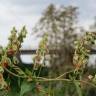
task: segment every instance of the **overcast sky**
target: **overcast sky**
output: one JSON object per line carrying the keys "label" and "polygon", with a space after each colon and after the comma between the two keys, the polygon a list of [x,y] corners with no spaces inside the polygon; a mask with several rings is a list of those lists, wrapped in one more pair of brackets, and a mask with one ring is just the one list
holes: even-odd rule
{"label": "overcast sky", "polygon": [[74,5],[78,7],[79,7],[79,22],[80,20],[79,24],[85,27],[91,23],[92,23],[94,16],[96,16],[96,0],[0,0],[0,44],[2,45],[6,45],[7,39],[11,29],[14,26],[16,26],[17,29],[20,29],[23,25],[27,25],[26,26],[29,32],[28,37],[25,41],[25,43],[23,45],[27,47],[28,46],[37,46],[38,44],[38,40],[34,40],[37,39],[33,36],[29,34],[32,33],[32,28],[36,23],[39,19],[42,14],[43,10],[50,4],[52,3],[58,5],[66,5],[64,6],[70,5]]}

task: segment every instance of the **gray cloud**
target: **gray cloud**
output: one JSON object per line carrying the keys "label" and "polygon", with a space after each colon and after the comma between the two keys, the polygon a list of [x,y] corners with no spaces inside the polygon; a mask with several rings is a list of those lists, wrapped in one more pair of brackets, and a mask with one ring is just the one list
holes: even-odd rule
{"label": "gray cloud", "polygon": [[9,7],[7,8],[13,13],[11,14],[18,13],[18,15],[23,14],[21,15],[26,15],[37,14],[37,15],[42,13],[45,8],[50,4],[53,3],[54,4],[61,5],[66,4],[64,5],[69,4],[74,0],[59,0],[61,1],[57,0],[0,0],[0,4],[1,6],[4,5],[5,7]]}
{"label": "gray cloud", "polygon": [[1,3],[8,5],[12,5],[16,6],[25,7],[26,8],[27,7],[36,6],[37,7],[42,6],[46,6],[50,4],[50,3],[63,5],[67,5],[71,4],[74,0],[0,0],[0,4]]}
{"label": "gray cloud", "polygon": [[[3,34],[5,38],[9,34],[10,28],[13,26],[17,26],[15,27],[19,28],[24,25],[27,25],[27,29],[28,28],[30,32],[32,28],[33,27],[40,17],[44,9],[51,3],[59,5],[72,5],[70,4],[78,6],[79,8],[80,13],[79,20],[82,23],[79,23],[85,26],[90,23],[92,19],[96,14],[95,9],[96,11],[96,8],[95,3],[96,5],[96,0],[0,0],[0,35],[2,39],[3,39]],[[2,42],[4,40],[0,41],[2,44]],[[5,33],[6,31],[6,35]]]}

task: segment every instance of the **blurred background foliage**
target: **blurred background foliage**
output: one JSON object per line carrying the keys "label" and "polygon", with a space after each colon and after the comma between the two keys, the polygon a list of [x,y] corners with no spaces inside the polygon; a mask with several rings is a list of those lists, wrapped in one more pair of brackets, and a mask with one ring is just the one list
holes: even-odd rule
{"label": "blurred background foliage", "polygon": [[[63,73],[73,68],[73,64],[74,42],[75,40],[79,39],[85,34],[86,30],[84,28],[78,27],[78,7],[70,6],[64,7],[66,6],[59,6],[59,7],[52,4],[50,5],[49,5],[43,13],[42,16],[36,25],[33,29],[34,33],[37,34],[37,37],[42,37],[46,32],[48,35],[48,49],[51,50],[55,50],[55,53],[57,54],[51,54],[50,57],[50,69],[48,71],[49,75],[47,76],[51,77],[55,77],[62,73]],[[74,84],[70,84],[65,82],[57,82],[59,83],[55,83],[55,88],[54,86],[53,88],[54,83],[50,83],[50,84],[52,88],[51,90],[54,89],[54,93],[56,94],[51,96],[77,96],[76,90]],[[83,90],[82,88],[83,96],[96,96],[96,92],[95,88],[89,87],[84,85],[84,86]],[[88,74],[92,73],[94,74],[96,73],[95,69],[96,70],[95,64],[91,66],[87,66],[87,67],[84,72],[86,73],[84,74]],[[95,32],[96,30],[96,19],[94,19],[94,24],[90,26],[90,28],[91,29],[87,30],[89,32]],[[67,75],[66,78],[68,78]],[[86,78],[86,75],[85,76]]]}
{"label": "blurred background foliage", "polygon": [[72,67],[74,47],[74,42],[77,38],[77,32],[76,34],[77,27],[76,29],[77,19],[77,13],[78,15],[77,8],[75,7],[71,7],[73,6],[66,7],[62,6],[60,7],[56,7],[56,6],[52,4],[48,6],[44,12],[38,23],[34,28],[34,32],[37,33],[37,36],[43,36],[45,32],[46,33],[48,34],[48,49],[51,50],[55,50],[56,55],[52,54],[51,55],[50,63],[51,65],[51,70],[49,71],[53,71],[51,73],[51,76],[53,72],[57,73],[52,75],[55,76],[69,69],[66,67]]}

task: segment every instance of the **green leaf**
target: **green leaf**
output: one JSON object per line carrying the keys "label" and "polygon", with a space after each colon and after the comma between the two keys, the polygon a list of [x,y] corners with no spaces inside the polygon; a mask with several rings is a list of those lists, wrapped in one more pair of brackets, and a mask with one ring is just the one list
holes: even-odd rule
{"label": "green leaf", "polygon": [[32,83],[26,82],[24,81],[21,86],[20,96],[22,96],[26,93],[32,90]]}
{"label": "green leaf", "polygon": [[8,94],[8,96],[20,96],[18,92],[14,91],[10,91]]}
{"label": "green leaf", "polygon": [[12,68],[21,76],[27,77],[26,76],[26,75],[22,69],[21,69],[17,66],[13,66]]}
{"label": "green leaf", "polygon": [[25,68],[25,73],[28,75],[32,76],[32,72],[30,70],[26,69]]}

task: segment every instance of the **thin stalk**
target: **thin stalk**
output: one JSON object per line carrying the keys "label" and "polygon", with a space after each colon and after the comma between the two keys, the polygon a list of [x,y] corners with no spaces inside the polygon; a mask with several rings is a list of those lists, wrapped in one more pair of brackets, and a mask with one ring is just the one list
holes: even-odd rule
{"label": "thin stalk", "polygon": [[74,84],[76,88],[78,95],[78,96],[82,96],[82,91],[80,87],[80,83],[79,85],[80,82],[74,80]]}
{"label": "thin stalk", "polygon": [[27,76],[21,76],[16,74],[12,72],[6,68],[4,68],[5,71],[12,75],[16,77],[23,78],[27,78]]}
{"label": "thin stalk", "polygon": [[[61,79],[57,78],[59,79],[54,78],[50,78],[38,77],[32,77],[32,82],[33,80],[34,79],[38,79],[35,81],[42,82],[49,82],[60,81],[73,82],[73,81],[69,79],[65,79],[64,78],[62,79]],[[25,79],[29,76],[21,76],[16,74],[12,72],[6,68],[4,68],[5,71],[12,75],[16,77],[22,78],[26,78]],[[94,87],[96,88],[96,84],[95,86],[93,83],[82,80],[74,80],[77,82],[81,82]]]}
{"label": "thin stalk", "polygon": [[55,78],[56,79],[58,79],[69,73],[75,71],[73,70],[66,72]]}
{"label": "thin stalk", "polygon": [[42,67],[41,65],[38,73],[38,77],[39,77],[41,72]]}

